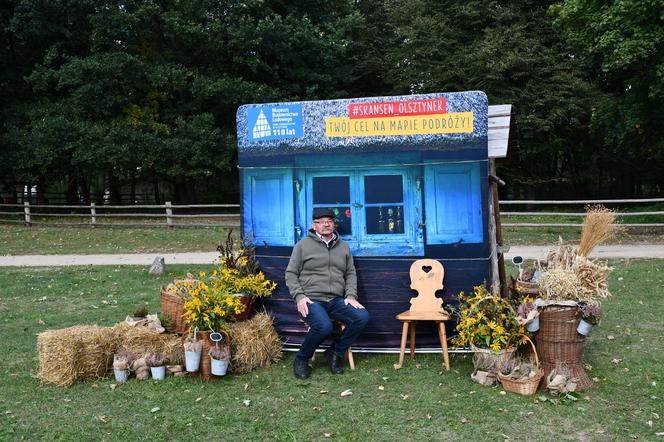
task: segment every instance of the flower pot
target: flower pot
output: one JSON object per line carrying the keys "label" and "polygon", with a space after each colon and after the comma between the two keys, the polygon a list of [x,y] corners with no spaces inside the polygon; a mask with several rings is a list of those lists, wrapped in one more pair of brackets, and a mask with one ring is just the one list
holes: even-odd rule
{"label": "flower pot", "polygon": [[229,364],[230,361],[228,359],[224,360],[218,360],[211,357],[211,374],[218,376],[222,376],[226,375]]}
{"label": "flower pot", "polygon": [[196,372],[199,370],[202,352],[202,351],[195,352],[185,351],[185,363],[187,372]]}
{"label": "flower pot", "polygon": [[150,367],[151,373],[152,378],[156,380],[162,380],[165,378],[166,372],[166,367],[164,366],[160,366],[156,367]]}
{"label": "flower pot", "polygon": [[577,327],[577,332],[584,336],[586,336],[591,332],[593,325],[583,319],[581,319]]}
{"label": "flower pot", "polygon": [[245,310],[241,313],[235,316],[235,321],[239,322],[247,320],[252,314],[255,301],[255,297],[253,295],[244,293],[233,294],[234,297],[238,297],[244,306],[245,306]]}
{"label": "flower pot", "polygon": [[539,321],[539,317],[536,317],[535,319],[526,325],[526,327],[527,331],[532,332],[537,332],[539,329],[540,325]]}
{"label": "flower pot", "polygon": [[126,382],[128,378],[129,372],[127,369],[123,370],[114,369],[114,372],[116,383],[122,383]]}

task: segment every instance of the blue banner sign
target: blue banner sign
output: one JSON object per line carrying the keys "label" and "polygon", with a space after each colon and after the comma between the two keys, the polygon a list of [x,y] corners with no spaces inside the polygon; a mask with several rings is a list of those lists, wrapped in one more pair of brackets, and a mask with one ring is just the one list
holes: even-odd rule
{"label": "blue banner sign", "polygon": [[255,107],[248,108],[247,133],[250,142],[287,139],[292,138],[298,138],[303,136],[303,126],[302,103],[296,103],[292,104],[262,105]]}

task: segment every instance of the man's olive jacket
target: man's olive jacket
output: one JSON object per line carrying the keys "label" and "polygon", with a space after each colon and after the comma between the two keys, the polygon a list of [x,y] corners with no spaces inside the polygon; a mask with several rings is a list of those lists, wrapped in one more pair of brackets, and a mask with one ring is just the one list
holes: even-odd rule
{"label": "man's olive jacket", "polygon": [[296,244],[291,255],[285,274],[286,283],[292,296],[296,303],[305,296],[315,300],[329,301],[336,296],[357,299],[357,278],[352,256],[348,244],[339,238],[339,236],[335,231],[335,238],[327,245],[311,228],[307,236]]}

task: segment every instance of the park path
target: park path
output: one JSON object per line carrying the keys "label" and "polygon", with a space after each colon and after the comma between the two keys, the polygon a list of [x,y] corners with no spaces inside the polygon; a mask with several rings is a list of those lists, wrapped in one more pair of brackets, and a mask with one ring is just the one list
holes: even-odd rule
{"label": "park path", "polygon": [[[166,264],[212,264],[218,257],[218,252],[188,252],[184,253],[98,254],[94,255],[28,255],[0,256],[0,266],[49,266],[108,265],[150,265],[157,256],[164,256]],[[605,259],[628,258],[657,258],[664,259],[664,245],[638,244],[630,245],[617,245],[599,246],[592,252],[591,257]],[[511,260],[512,256],[519,255],[527,259],[544,259],[550,246],[512,246],[510,250],[506,255],[507,260]]]}

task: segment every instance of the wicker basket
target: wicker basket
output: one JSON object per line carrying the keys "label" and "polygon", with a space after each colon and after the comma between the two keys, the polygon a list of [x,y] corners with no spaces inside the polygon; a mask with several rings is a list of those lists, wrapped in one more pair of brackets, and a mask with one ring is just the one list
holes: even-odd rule
{"label": "wicker basket", "polygon": [[574,307],[552,305],[543,309],[540,314],[540,329],[537,336],[537,342],[540,358],[547,378],[551,371],[559,367],[564,368],[577,382],[577,391],[583,390],[592,386],[592,382],[584,370],[582,361],[586,338],[576,331],[580,319],[577,315],[578,309]]}
{"label": "wicker basket", "polygon": [[530,338],[524,335],[532,347],[535,357],[535,361],[537,368],[535,375],[528,379],[513,379],[508,376],[503,375],[499,372],[497,376],[505,390],[522,395],[532,395],[536,393],[541,380],[544,376],[545,370],[540,364],[536,347]]}
{"label": "wicker basket", "polygon": [[172,322],[172,330],[174,333],[183,334],[187,333],[188,329],[184,321],[183,315],[184,311],[183,309],[184,301],[179,297],[170,293],[162,286],[160,290],[160,301],[161,305],[160,310],[162,314],[168,316]]}

